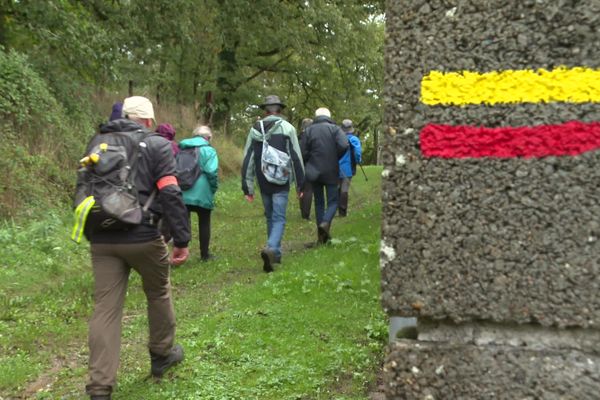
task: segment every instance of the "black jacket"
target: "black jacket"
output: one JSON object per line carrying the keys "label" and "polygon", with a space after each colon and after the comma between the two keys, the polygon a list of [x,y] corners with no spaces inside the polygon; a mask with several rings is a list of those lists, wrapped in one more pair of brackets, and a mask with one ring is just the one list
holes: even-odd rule
{"label": "black jacket", "polygon": [[339,165],[338,161],[345,153],[349,145],[345,133],[329,118],[324,116],[320,116],[315,118],[313,123],[308,127],[302,137],[301,141],[302,155],[304,160],[306,179],[312,182],[318,182],[324,184],[337,184],[339,177]]}
{"label": "black jacket", "polygon": [[[164,138],[147,130],[136,122],[125,119],[119,119],[101,125],[99,135],[110,132],[131,132],[142,130],[147,134],[140,144],[140,158],[137,164],[137,174],[135,178],[135,184],[141,205],[145,204],[160,178],[167,176],[175,176],[175,162],[170,142]],[[168,185],[159,191],[149,209],[156,219],[165,217],[172,228],[173,241],[176,247],[186,247],[190,239],[190,229],[186,207],[183,202],[181,191],[178,185]],[[155,224],[144,223],[125,231],[99,231],[92,234],[88,238],[91,243],[137,243],[149,241],[159,238],[160,234]],[[90,142],[84,154],[88,154],[92,147]]]}

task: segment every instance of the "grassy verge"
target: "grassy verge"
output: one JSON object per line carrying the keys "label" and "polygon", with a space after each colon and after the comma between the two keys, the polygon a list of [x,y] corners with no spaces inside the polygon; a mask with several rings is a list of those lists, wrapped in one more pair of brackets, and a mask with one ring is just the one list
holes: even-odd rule
{"label": "grassy verge", "polygon": [[[158,384],[148,381],[147,330],[144,299],[138,276],[132,273],[123,326],[123,341],[116,399],[365,399],[368,386],[374,380],[386,334],[386,326],[379,302],[379,281],[378,256],[380,229],[379,168],[368,167],[368,183],[360,175],[353,180],[349,217],[335,219],[332,231],[334,239],[331,245],[308,249],[304,245],[317,239],[315,225],[300,218],[296,201],[291,199],[285,236],[283,265],[273,274],[263,274],[258,254],[265,240],[265,224],[259,199],[250,205],[243,201],[237,180],[225,181],[218,194],[218,208],[213,212],[212,249],[219,259],[208,263],[200,263],[195,220],[191,259],[172,273],[178,327],[177,338],[186,351],[186,361]],[[0,398],[84,398],[82,389],[86,378],[86,322],[92,307],[90,270],[86,247],[68,243],[66,223],[61,218],[50,216],[46,222],[23,227],[7,225],[0,230],[1,259],[0,282]]]}

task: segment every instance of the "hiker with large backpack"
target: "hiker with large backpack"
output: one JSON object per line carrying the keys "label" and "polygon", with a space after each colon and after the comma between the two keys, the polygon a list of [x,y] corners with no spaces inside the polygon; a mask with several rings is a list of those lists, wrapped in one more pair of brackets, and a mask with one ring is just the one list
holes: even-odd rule
{"label": "hiker with large backpack", "polygon": [[305,162],[306,178],[312,184],[314,196],[318,244],[326,244],[331,238],[330,231],[332,222],[338,208],[338,187],[339,165],[338,161],[348,149],[348,140],[340,128],[333,122],[329,109],[323,107],[316,110],[313,122],[306,130],[303,136],[302,145],[302,155]]}
{"label": "hiker with large backpack", "polygon": [[214,196],[218,188],[218,156],[216,150],[209,144],[213,136],[211,129],[207,126],[199,126],[193,130],[193,137],[182,140],[179,144],[181,150],[176,158],[179,183],[183,191],[183,198],[188,211],[188,217],[192,212],[197,213],[200,250],[200,261],[208,261],[215,258],[209,250],[211,234],[211,212],[214,208]]}
{"label": "hiker with large backpack", "polygon": [[339,195],[338,214],[341,218],[347,216],[349,193],[352,178],[356,173],[356,166],[362,162],[362,151],[360,139],[354,134],[353,122],[349,119],[345,119],[342,121],[341,128],[345,133],[349,143],[348,149],[339,161],[340,172],[339,177]]}
{"label": "hiker with large backpack", "polygon": [[[169,141],[149,131],[155,122],[152,103],[145,97],[135,96],[124,99],[122,118],[104,124],[89,143],[84,157],[80,160],[75,199],[75,213],[76,221],[71,238],[78,242],[84,234],[90,242],[92,267],[94,276],[94,311],[89,324],[89,381],[85,388],[92,400],[109,400],[115,384],[119,360],[123,308],[131,269],[140,274],[147,303],[149,337],[150,373],[158,379],[171,367],[183,360],[183,348],[175,343],[175,317],[171,295],[170,264],[177,265],[187,261],[190,235],[187,213],[175,175],[175,162]],[[174,246],[170,258],[168,249],[156,226],[161,217],[168,219],[173,229]]]}
{"label": "hiker with large backpack", "polygon": [[286,213],[290,187],[295,181],[297,196],[302,197],[301,189],[304,181],[304,169],[295,128],[282,117],[281,111],[286,107],[276,95],[269,95],[259,107],[264,110],[264,117],[255,122],[249,132],[244,150],[244,155],[241,172],[242,180],[242,189],[247,201],[252,202],[254,198],[254,179],[256,178],[260,191],[267,224],[267,243],[260,253],[263,263],[263,271],[272,273],[275,264],[281,263],[282,252],[281,244],[286,222]]}

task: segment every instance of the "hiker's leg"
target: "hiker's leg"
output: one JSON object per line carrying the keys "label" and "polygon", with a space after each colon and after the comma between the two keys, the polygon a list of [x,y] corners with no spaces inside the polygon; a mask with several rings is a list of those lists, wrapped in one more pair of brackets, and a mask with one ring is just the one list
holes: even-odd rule
{"label": "hiker's leg", "polygon": [[285,227],[286,221],[286,213],[289,191],[282,191],[272,195],[272,227],[267,244],[268,247],[274,251],[276,257],[281,257],[281,242]]}
{"label": "hiker's leg", "polygon": [[325,203],[324,194],[324,185],[318,182],[312,182],[313,188],[315,207],[315,214],[317,225],[321,224],[323,221]]}
{"label": "hiker's leg", "polygon": [[129,245],[130,249],[127,255],[127,261],[141,276],[143,289],[146,296],[149,327],[149,339],[148,346],[151,352],[160,355],[167,355],[173,346],[175,331],[175,315],[171,295],[169,253],[166,245],[160,239],[148,242]]}
{"label": "hiker's leg", "polygon": [[325,186],[327,198],[327,207],[322,218],[323,222],[331,223],[337,211],[338,205],[338,184],[327,184]]}
{"label": "hiker's leg", "polygon": [[351,178],[341,178],[340,181],[338,195],[339,193],[339,216],[346,216],[348,207],[349,190],[351,182]]}
{"label": "hiker's leg", "polygon": [[310,219],[310,213],[311,205],[313,200],[312,185],[309,181],[305,181],[303,188],[303,196],[300,200],[301,216],[305,219]]}
{"label": "hiker's leg", "polygon": [[273,205],[272,194],[268,194],[264,193],[261,192],[261,196],[263,204],[264,210],[264,214],[266,219],[267,227],[267,238],[271,235],[272,227],[272,221]]}
{"label": "hiker's leg", "polygon": [[211,210],[202,207],[198,207],[199,231],[200,249],[201,259],[208,259],[209,255],[209,248],[211,233]]}
{"label": "hiker's leg", "polygon": [[86,392],[90,395],[101,395],[110,394],[115,384],[119,360],[121,337],[121,324],[123,307],[130,270],[125,261],[114,251],[116,245],[100,244],[91,244],[91,251],[92,265],[94,277],[94,297],[95,303],[93,315],[89,323],[89,334],[88,338],[89,350],[89,381],[86,387]]}
{"label": "hiker's leg", "polygon": [[187,212],[188,218],[188,223],[190,227],[190,242],[191,240],[192,224],[192,220],[191,213],[195,211],[194,208],[196,206],[190,205],[186,205]]}

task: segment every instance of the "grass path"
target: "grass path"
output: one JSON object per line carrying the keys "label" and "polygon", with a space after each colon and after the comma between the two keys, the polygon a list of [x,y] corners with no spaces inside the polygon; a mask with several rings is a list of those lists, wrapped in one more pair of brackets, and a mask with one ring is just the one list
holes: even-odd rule
{"label": "grass path", "polygon": [[[386,336],[386,323],[379,303],[380,167],[367,167],[369,182],[359,175],[353,180],[349,217],[334,220],[332,245],[307,249],[306,244],[316,240],[316,224],[300,219],[296,200],[291,198],[284,242],[285,253],[282,266],[272,274],[263,274],[259,252],[267,236],[260,198],[252,204],[244,202],[237,180],[225,181],[220,188],[213,220],[211,249],[219,258],[208,263],[199,262],[196,220],[193,224],[192,256],[187,263],[173,270],[172,276],[177,322],[177,340],[186,350],[186,360],[159,383],[149,381],[145,304],[138,275],[132,274],[126,303],[118,384],[113,399],[365,399],[369,387],[374,382]],[[61,217],[49,216],[49,220],[22,227],[7,225],[0,230],[1,259],[0,284],[0,398],[74,399],[83,398],[87,362],[86,323],[92,308],[91,277],[86,247],[68,243]]]}

